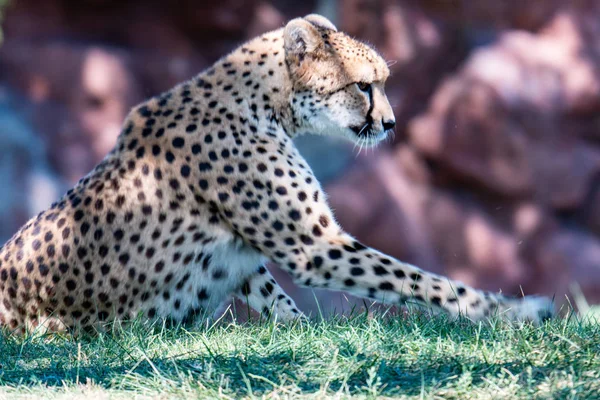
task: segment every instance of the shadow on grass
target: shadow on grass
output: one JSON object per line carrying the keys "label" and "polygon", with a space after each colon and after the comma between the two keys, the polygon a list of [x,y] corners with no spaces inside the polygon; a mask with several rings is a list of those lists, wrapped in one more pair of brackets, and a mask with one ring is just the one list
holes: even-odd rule
{"label": "shadow on grass", "polygon": [[[0,335],[0,386],[70,386],[90,380],[101,387],[134,392],[142,388],[151,391],[177,390],[185,387],[241,395],[265,393],[282,386],[307,393],[319,392],[326,386],[330,393],[340,390],[356,393],[376,392],[380,395],[416,395],[442,388],[454,388],[461,386],[457,381],[466,374],[470,374],[468,385],[474,387],[486,384],[485,379],[502,376],[506,374],[519,375],[527,369],[525,386],[542,383],[551,372],[562,371],[588,372],[598,366],[591,355],[599,352],[600,330],[597,325],[564,324],[558,321],[541,328],[525,327],[521,330],[493,324],[483,329],[471,323],[416,316],[406,319],[371,319],[362,314],[354,317],[280,328],[265,324],[231,325],[227,324],[189,330],[179,327],[161,330],[159,326],[134,323],[127,329],[114,329],[115,333],[75,338],[57,336],[20,338]],[[480,340],[490,344],[488,349],[496,361],[507,350],[502,362],[485,362],[484,354],[464,350],[479,348]],[[528,361],[528,354],[534,347],[539,354],[540,347],[547,356],[535,357],[535,366]],[[439,346],[439,340],[448,341],[449,346]],[[439,348],[454,349],[441,352]]]}
{"label": "shadow on grass", "polygon": [[[379,379],[377,392],[381,395],[392,395],[396,394],[415,395],[432,388],[452,384],[466,371],[471,371],[471,385],[483,384],[483,378],[497,375],[507,371],[513,374],[520,374],[528,365],[518,362],[492,364],[477,362],[464,357],[447,356],[440,354],[416,363],[408,363],[400,358],[390,359],[390,354],[360,354],[350,345],[340,345],[339,353],[352,354],[355,360],[354,372],[329,380],[326,368],[309,368],[316,363],[327,364],[332,355],[323,355],[323,360],[313,353],[296,354],[285,350],[270,352],[268,356],[246,355],[235,352],[213,355],[188,353],[175,357],[147,357],[138,355],[129,359],[123,349],[115,347],[113,354],[107,350],[104,363],[96,362],[92,365],[77,367],[72,359],[77,347],[77,343],[65,341],[63,345],[43,343],[43,350],[36,349],[37,345],[32,343],[10,349],[11,362],[5,363],[0,372],[0,385],[15,386],[31,386],[44,385],[57,387],[85,383],[88,378],[98,385],[108,389],[133,390],[157,379],[175,388],[199,382],[205,387],[216,389],[225,382],[225,391],[238,395],[247,395],[250,387],[254,394],[268,392],[280,385],[293,384],[305,393],[319,392],[326,381],[330,391],[337,391],[344,386],[352,393],[364,392]],[[542,367],[538,366],[533,371],[533,379],[542,379],[548,371],[560,367],[551,362]],[[59,361],[60,355],[71,354],[71,362]],[[0,340],[0,349],[7,356],[6,350]],[[91,344],[83,340],[83,347]]]}

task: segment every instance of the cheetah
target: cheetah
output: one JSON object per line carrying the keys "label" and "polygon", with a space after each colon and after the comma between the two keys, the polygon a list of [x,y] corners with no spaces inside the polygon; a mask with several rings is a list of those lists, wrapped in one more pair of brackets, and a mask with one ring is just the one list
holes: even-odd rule
{"label": "cheetah", "polygon": [[80,328],[97,329],[109,322],[126,321],[140,316],[149,320],[164,318],[181,324],[209,314],[234,295],[257,311],[285,322],[304,316],[263,265],[269,260],[278,264],[301,286],[345,291],[361,297],[391,304],[414,303],[455,316],[462,315],[476,321],[496,313],[512,320],[539,322],[553,315],[551,301],[542,297],[511,298],[478,290],[407,264],[360,243],[338,225],[319,182],[292,142],[294,137],[307,133],[338,136],[371,147],[384,140],[394,127],[395,119],[383,87],[390,72],[382,57],[372,48],[338,31],[327,18],[312,14],[249,41],[195,77],[131,109],[113,150],[58,201],[29,221],[0,250],[0,325],[17,332],[38,329],[57,331]]}

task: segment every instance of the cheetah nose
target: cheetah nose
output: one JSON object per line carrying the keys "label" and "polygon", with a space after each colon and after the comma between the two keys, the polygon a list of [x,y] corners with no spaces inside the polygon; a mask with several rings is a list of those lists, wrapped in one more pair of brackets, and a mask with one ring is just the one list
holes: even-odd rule
{"label": "cheetah nose", "polygon": [[385,121],[382,120],[383,127],[385,131],[390,130],[394,128],[396,123],[395,120],[391,120]]}

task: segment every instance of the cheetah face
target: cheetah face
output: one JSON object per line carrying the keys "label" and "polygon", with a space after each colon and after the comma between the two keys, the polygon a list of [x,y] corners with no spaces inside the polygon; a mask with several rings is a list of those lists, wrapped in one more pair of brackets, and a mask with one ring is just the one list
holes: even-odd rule
{"label": "cheetah face", "polygon": [[378,53],[368,46],[351,38],[345,34],[337,31],[333,24],[321,16],[311,15],[304,18],[298,18],[290,21],[284,30],[284,44],[286,55],[286,62],[292,82],[292,110],[301,133],[307,132],[319,134],[335,135],[347,138],[362,146],[373,146],[385,139],[395,124],[394,114],[384,91],[384,85],[389,73],[387,65]]}

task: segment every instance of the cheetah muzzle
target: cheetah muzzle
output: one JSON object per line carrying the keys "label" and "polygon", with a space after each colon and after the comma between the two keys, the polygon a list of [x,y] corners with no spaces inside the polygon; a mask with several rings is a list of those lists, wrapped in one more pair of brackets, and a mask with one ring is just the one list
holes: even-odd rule
{"label": "cheetah muzzle", "polygon": [[204,316],[235,295],[254,309],[287,321],[302,315],[263,265],[268,259],[281,265],[299,285],[337,290],[393,304],[415,303],[478,320],[495,313],[512,320],[539,321],[553,312],[549,300],[537,297],[513,299],[477,290],[396,260],[358,242],[337,224],[319,183],[291,139],[305,132],[338,136],[370,146],[383,139],[394,126],[394,116],[383,87],[390,71],[382,58],[370,47],[336,30],[331,22],[316,14],[290,21],[284,28],[262,35],[236,49],[196,77],[135,107],[126,119],[114,149],[93,170],[47,210],[28,222],[0,250],[0,324],[17,331],[32,329],[98,328],[105,321],[123,321],[141,314],[150,319],[165,318],[180,322]]}

